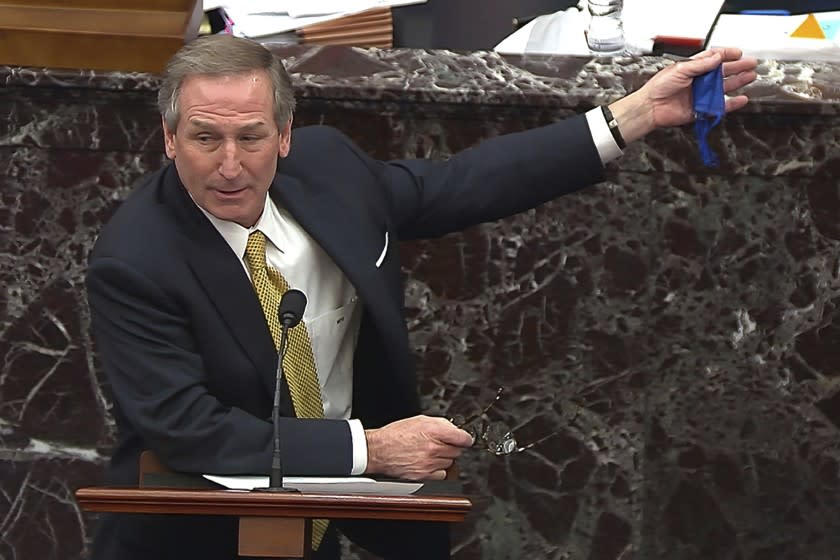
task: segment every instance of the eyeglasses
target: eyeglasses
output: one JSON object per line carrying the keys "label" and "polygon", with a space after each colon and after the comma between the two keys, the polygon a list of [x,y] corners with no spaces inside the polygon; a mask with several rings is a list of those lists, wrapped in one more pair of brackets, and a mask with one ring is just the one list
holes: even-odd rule
{"label": "eyeglasses", "polygon": [[479,412],[470,416],[456,415],[450,418],[451,422],[461,429],[470,433],[474,440],[473,447],[479,447],[498,456],[508,455],[525,451],[558,434],[558,432],[551,433],[525,445],[519,444],[511,429],[501,422],[488,420],[485,416],[499,400],[504,391],[504,387],[499,387],[493,400]]}

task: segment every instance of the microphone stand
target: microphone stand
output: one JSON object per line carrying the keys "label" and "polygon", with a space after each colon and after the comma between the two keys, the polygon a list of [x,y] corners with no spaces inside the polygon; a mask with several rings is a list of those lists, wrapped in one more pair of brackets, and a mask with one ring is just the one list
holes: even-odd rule
{"label": "microphone stand", "polygon": [[281,379],[284,374],[283,363],[288,343],[288,330],[292,321],[281,316],[281,334],[280,351],[276,373],[276,381],[272,412],[273,430],[273,447],[272,462],[268,486],[253,489],[259,492],[288,493],[299,492],[298,489],[283,486],[283,471],[279,424],[280,410]]}

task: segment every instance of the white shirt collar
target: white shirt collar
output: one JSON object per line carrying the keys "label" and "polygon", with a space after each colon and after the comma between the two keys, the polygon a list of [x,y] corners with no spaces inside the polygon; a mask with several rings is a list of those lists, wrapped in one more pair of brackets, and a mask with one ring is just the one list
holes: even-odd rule
{"label": "white shirt collar", "polygon": [[222,236],[240,260],[245,253],[248,237],[253,231],[262,231],[270,242],[281,252],[283,252],[282,234],[279,221],[280,217],[276,207],[267,194],[266,195],[263,211],[255,225],[250,228],[246,228],[235,222],[221,219],[213,215],[196,203],[196,205],[208,219]]}

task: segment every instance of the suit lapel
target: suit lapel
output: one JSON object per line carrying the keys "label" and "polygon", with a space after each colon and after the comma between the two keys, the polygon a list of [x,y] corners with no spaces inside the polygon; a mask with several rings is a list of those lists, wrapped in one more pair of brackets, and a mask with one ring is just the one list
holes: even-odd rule
{"label": "suit lapel", "polygon": [[169,205],[174,209],[183,234],[181,240],[187,260],[212,305],[216,307],[231,333],[253,364],[261,379],[262,384],[271,396],[274,392],[277,354],[258,299],[238,257],[233,252],[223,238],[197,207],[177,178],[177,174],[172,168],[165,190]]}
{"label": "suit lapel", "polygon": [[369,219],[351,214],[352,210],[337,197],[325,192],[312,194],[303,183],[295,177],[279,175],[272,187],[271,194],[273,200],[288,210],[301,226],[324,250],[353,284],[362,300],[375,315],[390,310],[393,306],[380,305],[388,291],[383,276],[374,264],[382,248],[386,224],[373,224]]}
{"label": "suit lapel", "polygon": [[[374,328],[361,327],[369,336],[361,334],[354,359],[353,386],[361,389],[353,391],[353,416],[367,419],[377,426],[397,418],[406,412],[420,412],[419,400],[416,395],[416,383],[406,324],[402,314],[403,297],[398,258],[387,254],[397,250],[395,232],[390,230],[388,251],[383,251],[388,223],[380,223],[365,202],[341,198],[340,185],[313,195],[309,186],[292,177],[280,176],[271,193],[276,202],[286,208],[298,222],[332,259],[356,289],[364,307],[365,321],[372,321]],[[383,398],[391,404],[383,406]]]}
{"label": "suit lapel", "polygon": [[270,380],[268,386],[273,393],[275,367],[277,356],[264,314],[250,282],[240,262],[212,225],[208,223],[210,232],[201,232],[198,237],[190,240],[192,244],[189,261],[212,303],[216,306],[231,332],[251,359],[264,380]]}

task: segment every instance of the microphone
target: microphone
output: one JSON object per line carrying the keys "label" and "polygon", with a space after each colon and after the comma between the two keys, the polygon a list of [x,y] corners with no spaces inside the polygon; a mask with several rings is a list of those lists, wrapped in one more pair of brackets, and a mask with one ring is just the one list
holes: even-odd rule
{"label": "microphone", "polygon": [[282,295],[278,308],[278,315],[281,326],[281,337],[276,374],[276,380],[272,414],[273,428],[273,446],[272,463],[268,487],[259,488],[255,490],[266,492],[299,492],[295,488],[283,487],[283,471],[279,424],[280,408],[281,380],[284,374],[283,362],[287,348],[288,338],[288,330],[299,324],[303,316],[307,301],[305,296],[300,290],[290,289]]}
{"label": "microphone", "polygon": [[[294,289],[290,289],[283,294],[278,309],[278,313],[282,328],[294,328],[302,319],[307,302],[306,296],[301,291]],[[285,329],[282,334],[285,334]]]}

